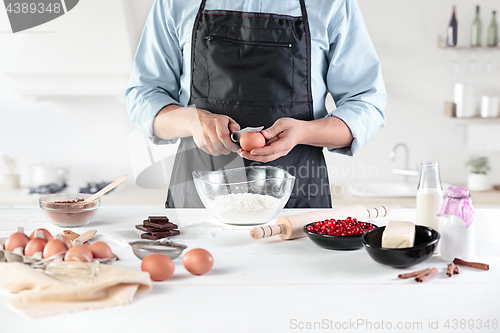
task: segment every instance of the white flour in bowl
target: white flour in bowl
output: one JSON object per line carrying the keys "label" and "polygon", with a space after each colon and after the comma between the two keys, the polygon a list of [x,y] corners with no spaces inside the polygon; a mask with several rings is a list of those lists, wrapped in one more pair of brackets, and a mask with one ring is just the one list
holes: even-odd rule
{"label": "white flour in bowl", "polygon": [[268,221],[272,218],[279,212],[280,204],[280,200],[272,196],[266,195],[247,193],[239,193],[237,194],[230,194],[217,197],[210,204],[211,210],[216,217],[225,223],[234,224],[241,224],[246,225],[263,223]]}

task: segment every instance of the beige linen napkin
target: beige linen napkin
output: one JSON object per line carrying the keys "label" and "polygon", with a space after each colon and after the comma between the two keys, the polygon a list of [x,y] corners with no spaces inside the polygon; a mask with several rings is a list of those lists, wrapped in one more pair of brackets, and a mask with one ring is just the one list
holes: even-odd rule
{"label": "beige linen napkin", "polygon": [[[109,307],[131,303],[136,293],[150,290],[152,286],[149,273],[101,264],[99,270],[92,280],[86,279],[84,283],[77,284],[59,280],[22,263],[0,263],[0,288],[19,295],[12,300],[12,305],[29,317],[39,317],[80,310]],[[64,266],[76,263],[61,262],[58,271],[75,272],[74,266]],[[89,264],[77,263],[83,265]]]}

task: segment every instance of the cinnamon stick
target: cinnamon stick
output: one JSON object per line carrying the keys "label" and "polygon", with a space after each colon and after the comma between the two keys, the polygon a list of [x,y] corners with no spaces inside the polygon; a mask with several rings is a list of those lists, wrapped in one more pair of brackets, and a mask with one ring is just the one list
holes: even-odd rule
{"label": "cinnamon stick", "polygon": [[459,274],[459,266],[457,265],[455,265],[453,272],[453,274]]}
{"label": "cinnamon stick", "polygon": [[428,271],[430,272],[427,272],[416,277],[415,280],[417,282],[424,282],[429,278],[436,273],[437,273],[437,269],[435,268],[433,268]]}
{"label": "cinnamon stick", "polygon": [[474,262],[470,262],[457,258],[455,258],[453,262],[453,263],[457,265],[461,265],[479,269],[484,270],[489,270],[489,265],[487,264]]}
{"label": "cinnamon stick", "polygon": [[453,262],[448,265],[446,273],[448,277],[451,277],[454,273],[455,265]]}
{"label": "cinnamon stick", "polygon": [[416,277],[431,270],[432,269],[428,268],[426,269],[409,273],[403,274],[398,275],[398,278],[402,279],[413,278],[411,277]]}

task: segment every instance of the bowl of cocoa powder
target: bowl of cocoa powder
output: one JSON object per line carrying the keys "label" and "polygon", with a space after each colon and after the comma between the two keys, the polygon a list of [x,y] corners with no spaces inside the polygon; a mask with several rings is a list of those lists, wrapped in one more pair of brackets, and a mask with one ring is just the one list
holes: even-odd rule
{"label": "bowl of cocoa powder", "polygon": [[84,203],[83,201],[92,195],[88,194],[61,193],[63,194],[54,194],[43,196],[39,199],[39,205],[48,220],[55,225],[59,227],[77,227],[86,225],[91,221],[100,205],[100,198],[93,201]]}

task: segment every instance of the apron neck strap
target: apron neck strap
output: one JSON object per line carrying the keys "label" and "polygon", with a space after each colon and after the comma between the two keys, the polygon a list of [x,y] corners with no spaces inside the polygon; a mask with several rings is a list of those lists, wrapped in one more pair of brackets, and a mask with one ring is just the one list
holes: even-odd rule
{"label": "apron neck strap", "polygon": [[204,9],[206,4],[206,0],[202,0],[202,1],[199,8],[199,13],[201,13]]}
{"label": "apron neck strap", "polygon": [[[302,16],[304,21],[307,21],[307,13],[305,4],[305,0],[299,0],[300,3]],[[202,1],[199,8],[199,13],[201,13],[205,8],[205,7],[207,0],[202,0]]]}
{"label": "apron neck strap", "polygon": [[[307,13],[305,4],[305,0],[300,0],[300,3],[303,20],[306,22],[307,25]],[[306,29],[308,30],[308,26]]]}

